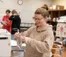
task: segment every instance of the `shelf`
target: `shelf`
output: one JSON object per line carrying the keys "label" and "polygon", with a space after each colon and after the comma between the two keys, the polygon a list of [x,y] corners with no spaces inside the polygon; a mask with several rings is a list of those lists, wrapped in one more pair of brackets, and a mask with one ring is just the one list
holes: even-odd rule
{"label": "shelf", "polygon": [[51,19],[60,17],[61,16],[65,16],[66,14],[66,9],[62,10],[49,10],[49,13],[51,17]]}

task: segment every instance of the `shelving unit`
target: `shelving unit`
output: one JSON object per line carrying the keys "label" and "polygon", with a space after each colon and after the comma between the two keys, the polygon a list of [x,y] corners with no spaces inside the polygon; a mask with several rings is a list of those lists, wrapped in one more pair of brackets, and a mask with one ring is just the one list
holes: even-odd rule
{"label": "shelving unit", "polygon": [[22,32],[26,30],[35,24],[33,23],[21,23],[20,28],[21,33]]}
{"label": "shelving unit", "polygon": [[52,22],[53,20],[53,18],[59,18],[61,16],[65,16],[66,14],[66,9],[62,10],[49,10],[49,12]]}
{"label": "shelving unit", "polygon": [[[50,17],[51,19],[47,22],[53,26],[54,34],[55,36],[56,27],[57,23],[57,19],[60,19],[61,16],[66,16],[66,9],[62,10],[63,9],[58,10],[49,10]],[[55,20],[54,21],[54,19],[55,19]]]}

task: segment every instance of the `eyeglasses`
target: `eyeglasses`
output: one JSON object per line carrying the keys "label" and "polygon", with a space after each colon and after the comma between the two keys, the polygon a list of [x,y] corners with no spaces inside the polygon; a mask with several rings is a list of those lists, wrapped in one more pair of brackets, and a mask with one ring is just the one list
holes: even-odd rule
{"label": "eyeglasses", "polygon": [[42,20],[44,18],[37,18],[33,17],[34,20]]}

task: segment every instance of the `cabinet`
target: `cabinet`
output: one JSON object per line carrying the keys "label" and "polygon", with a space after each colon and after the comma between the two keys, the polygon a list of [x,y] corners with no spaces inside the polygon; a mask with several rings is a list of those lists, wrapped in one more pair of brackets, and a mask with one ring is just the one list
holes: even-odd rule
{"label": "cabinet", "polygon": [[[56,31],[57,19],[61,19],[58,17],[65,16],[66,14],[66,9],[62,10],[61,9],[59,10],[49,10],[50,18],[51,19],[47,22],[52,25],[53,25],[53,30]],[[55,34],[55,33],[54,32],[54,34]]]}
{"label": "cabinet", "polygon": [[51,16],[51,21],[53,21],[53,18],[59,18],[61,16],[65,16],[66,14],[66,9],[64,10],[49,10],[50,18]]}

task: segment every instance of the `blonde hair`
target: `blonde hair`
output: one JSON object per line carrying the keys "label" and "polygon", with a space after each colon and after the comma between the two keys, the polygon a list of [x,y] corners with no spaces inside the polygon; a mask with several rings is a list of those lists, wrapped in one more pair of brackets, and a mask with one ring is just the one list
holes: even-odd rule
{"label": "blonde hair", "polygon": [[43,8],[38,8],[35,12],[35,14],[41,14],[44,18],[49,16],[49,14],[48,10],[47,10]]}
{"label": "blonde hair", "polygon": [[41,7],[47,10],[49,9],[47,5],[45,4]]}
{"label": "blonde hair", "polygon": [[18,14],[16,10],[12,10],[12,14],[16,14],[14,13]]}

